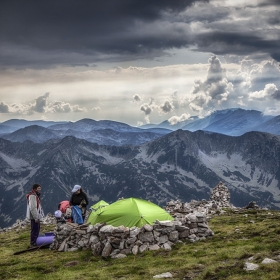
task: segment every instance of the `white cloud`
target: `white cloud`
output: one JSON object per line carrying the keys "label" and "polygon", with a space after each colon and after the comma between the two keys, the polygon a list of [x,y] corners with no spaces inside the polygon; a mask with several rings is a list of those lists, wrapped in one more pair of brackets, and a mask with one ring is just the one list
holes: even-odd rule
{"label": "white cloud", "polygon": [[71,108],[70,104],[68,103],[67,103],[60,101],[54,101],[49,104],[48,109],[47,111],[51,113],[68,113],[72,111]]}
{"label": "white cloud", "polygon": [[275,108],[269,107],[265,109],[263,113],[265,115],[271,115],[275,116],[280,115],[280,108]]}
{"label": "white cloud", "polygon": [[[200,116],[210,111],[236,107],[241,107],[263,111],[268,107],[272,111],[280,97],[278,81],[280,77],[278,62],[266,59],[262,60],[252,57],[231,57],[230,62],[222,63],[224,57],[211,56],[207,64],[187,64],[148,68],[138,67],[119,68],[117,75],[113,70],[99,71],[93,70],[76,73],[72,72],[68,69],[60,69],[61,73],[45,70],[10,71],[9,75],[0,75],[0,97],[0,116],[2,121],[12,117],[21,118],[26,117],[40,119],[43,114],[46,119],[62,120],[62,113],[63,118],[69,120],[77,120],[83,118],[111,119],[135,125],[143,118],[146,122],[159,123],[169,118],[174,123],[179,122],[182,116],[198,114]],[[57,100],[50,100],[54,92]],[[47,92],[38,97],[38,92]],[[82,90],[82,94],[76,94]],[[94,116],[93,111],[98,112]],[[146,101],[151,97],[150,101]]]}
{"label": "white cloud", "polygon": [[58,113],[85,112],[87,112],[86,108],[82,107],[78,105],[72,105],[66,102],[62,101],[53,101],[49,102],[48,100],[50,95],[49,91],[42,96],[35,98],[35,103],[25,104],[18,103],[8,104],[4,103],[6,102],[1,102],[0,105],[0,113],[4,113],[19,114],[29,115],[37,113],[43,113],[47,114]]}
{"label": "white cloud", "polygon": [[260,99],[271,98],[271,97],[275,99],[280,100],[280,92],[276,86],[275,84],[267,84],[263,90],[259,91],[257,91],[249,93],[249,99]]}
{"label": "white cloud", "polygon": [[9,107],[5,102],[1,102],[0,105],[0,113],[9,113]]}
{"label": "white cloud", "polygon": [[240,69],[238,70],[238,74],[243,80],[242,86],[252,91],[256,91],[263,87],[263,84],[267,84],[274,83],[278,88],[280,85],[280,72],[279,63],[274,60],[267,60],[267,59],[259,61],[255,61],[247,57],[242,59],[240,63]]}
{"label": "white cloud", "polygon": [[228,96],[233,90],[233,84],[227,80],[226,75],[226,70],[222,66],[220,60],[216,56],[212,56],[208,61],[209,65],[206,79],[202,81],[199,79],[194,81],[194,85],[191,92],[194,96],[189,99],[189,104],[190,108],[194,111],[201,111],[203,108],[208,106],[213,107],[227,100]]}
{"label": "white cloud", "polygon": [[19,103],[7,104],[4,102],[2,102],[0,107],[1,107],[0,113],[13,114],[19,114],[28,115],[32,114],[32,109],[34,106],[34,104],[23,104]]}
{"label": "white cloud", "polygon": [[168,119],[168,122],[172,125],[174,125],[178,123],[189,119],[190,118],[190,114],[183,114],[180,116],[172,116],[172,117]]}

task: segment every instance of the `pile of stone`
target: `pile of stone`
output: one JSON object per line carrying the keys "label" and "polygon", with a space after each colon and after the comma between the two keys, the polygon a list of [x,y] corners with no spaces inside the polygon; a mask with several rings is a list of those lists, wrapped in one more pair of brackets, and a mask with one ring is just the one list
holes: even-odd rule
{"label": "pile of stone", "polygon": [[216,202],[214,203],[217,204],[218,207],[232,207],[232,205],[230,203],[230,193],[227,187],[221,182],[214,188],[213,188],[212,192],[210,196],[210,201]]}
{"label": "pile of stone", "polygon": [[232,206],[229,201],[230,201],[230,193],[228,188],[221,182],[212,190],[212,192],[210,196],[210,201],[214,201],[217,205],[219,207],[230,207]]}
{"label": "pile of stone", "polygon": [[210,197],[210,200],[208,201],[204,199],[200,201],[192,200],[189,202],[184,203],[179,200],[172,200],[163,208],[167,211],[175,218],[180,218],[182,214],[195,213],[203,213],[205,216],[219,214],[223,212],[222,208],[229,208],[233,209],[237,208],[230,204],[230,193],[228,189],[224,184],[220,182],[213,190]]}
{"label": "pile of stone", "polygon": [[[19,231],[21,229],[25,229],[26,227],[30,225],[30,220],[26,219],[22,220],[17,219],[15,223],[11,226],[3,229],[0,229],[0,232],[5,232],[13,230]],[[49,213],[41,220],[41,224],[47,225],[56,224],[56,218],[50,213]]]}
{"label": "pile of stone", "polygon": [[183,215],[185,214],[196,213],[202,213],[207,216],[209,214],[214,214],[218,211],[217,206],[215,203],[207,201],[205,199],[201,201],[191,200],[191,202],[182,203],[180,200],[172,200],[166,204],[167,205],[163,208],[168,212],[175,218],[179,218]]}
{"label": "pile of stone", "polygon": [[205,215],[202,213],[191,214],[182,215],[180,219],[176,219],[173,221],[157,221],[152,225],[146,225],[140,228],[134,227],[130,228],[122,226],[116,227],[109,225],[102,224],[90,225],[79,225],[69,223],[58,225],[55,230],[55,238],[49,249],[61,251],[75,251],[79,249],[91,249],[94,255],[100,255],[104,257],[120,258],[124,257],[128,254],[134,254],[141,253],[147,250],[157,250],[159,249],[170,250],[175,243],[186,241],[194,242],[204,239],[213,235],[213,231],[209,227]]}

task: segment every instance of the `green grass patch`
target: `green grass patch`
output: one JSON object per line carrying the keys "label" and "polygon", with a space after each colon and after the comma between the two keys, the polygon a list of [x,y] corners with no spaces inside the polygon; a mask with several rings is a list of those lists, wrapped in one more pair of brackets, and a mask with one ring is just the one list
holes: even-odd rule
{"label": "green grass patch", "polygon": [[[47,280],[58,279],[62,280],[81,279],[96,279],[100,280],[129,279],[133,280],[152,279],[154,275],[170,272],[174,279],[195,279],[199,280],[212,279],[240,280],[242,279],[279,280],[280,270],[280,263],[265,265],[260,263],[265,257],[280,261],[280,216],[278,211],[269,211],[251,210],[247,210],[240,213],[234,213],[227,209],[225,214],[213,217],[209,221],[210,227],[216,235],[203,241],[199,241],[194,243],[186,242],[182,244],[178,244],[170,251],[149,251],[135,256],[131,255],[123,259],[104,259],[92,255],[91,250],[84,250],[73,252],[60,252],[43,249],[13,256],[14,252],[25,249],[29,243],[29,228],[17,232],[13,231],[0,234],[0,249],[1,253],[0,264],[0,279],[40,279]],[[250,257],[254,257],[251,262],[261,265],[258,270],[249,272],[244,270],[245,263]],[[52,231],[55,227],[42,225],[42,233]]]}

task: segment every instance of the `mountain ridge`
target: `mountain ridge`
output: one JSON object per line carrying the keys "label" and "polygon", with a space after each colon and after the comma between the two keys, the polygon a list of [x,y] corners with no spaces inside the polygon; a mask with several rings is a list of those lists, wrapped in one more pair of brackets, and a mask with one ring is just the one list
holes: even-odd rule
{"label": "mountain ridge", "polygon": [[199,200],[209,197],[211,189],[221,181],[230,189],[232,202],[237,206],[243,206],[254,200],[261,206],[280,210],[280,176],[279,172],[280,154],[280,136],[259,132],[250,132],[243,135],[234,137],[216,133],[201,131],[192,132],[182,130],[178,130],[141,145],[110,146],[93,143],[70,136],[65,137],[60,140],[52,140],[42,143],[35,143],[28,141],[21,143],[16,143],[0,138],[0,158],[1,178],[0,185],[3,195],[0,201],[0,226],[6,226],[16,219],[24,216],[26,207],[25,196],[34,182],[42,183],[42,199],[45,212],[55,212],[58,202],[70,198],[73,185],[80,184],[85,190],[92,204],[101,199],[110,202],[114,201],[121,197],[137,197],[150,200],[160,205],[164,204],[171,199],[179,199],[188,201],[192,199]]}
{"label": "mountain ridge", "polygon": [[[252,110],[246,110],[238,108],[233,108],[213,112],[212,114],[204,118],[192,117],[189,119],[176,124],[172,125],[165,121],[157,125],[145,125],[141,127],[134,127],[127,124],[115,121],[105,120],[98,121],[90,119],[82,119],[75,122],[48,122],[40,121],[43,125],[43,129],[38,126],[38,121],[33,121],[17,120],[13,119],[0,124],[0,137],[16,142],[23,142],[26,140],[32,140],[33,142],[40,143],[53,139],[61,139],[66,136],[73,136],[77,138],[84,139],[93,143],[116,146],[127,145],[140,145],[146,142],[152,141],[160,137],[178,129],[193,131],[201,130],[219,133],[232,136],[239,136],[250,131],[257,131],[280,135],[280,116],[265,116],[260,111]],[[10,123],[15,127],[6,126]],[[15,126],[20,128],[16,130]]]}

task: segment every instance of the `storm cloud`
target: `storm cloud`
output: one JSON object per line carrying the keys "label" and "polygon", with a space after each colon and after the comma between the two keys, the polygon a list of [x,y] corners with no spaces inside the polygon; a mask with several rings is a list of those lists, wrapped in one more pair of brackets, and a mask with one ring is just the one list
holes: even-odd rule
{"label": "storm cloud", "polygon": [[[0,4],[0,58],[2,68],[45,68],[58,65],[94,67],[103,61],[112,62],[135,61],[141,59],[154,59],[170,55],[168,52],[173,49],[189,48],[198,52],[214,53],[218,55],[230,54],[241,55],[248,55],[254,53],[264,53],[276,60],[280,61],[279,18],[279,1],[257,1],[254,6],[246,3],[226,6],[220,5],[218,1],[195,0],[152,0],[144,3],[139,0],[131,1],[127,0],[119,1],[110,0],[82,1],[67,0],[53,1],[42,1],[32,0],[28,1],[2,0]],[[258,13],[258,19],[252,16]]]}
{"label": "storm cloud", "polygon": [[[100,61],[107,60],[120,61],[144,57],[151,57],[158,56],[155,51],[161,53],[165,48],[180,47],[187,44],[188,39],[183,37],[184,30],[173,22],[172,18],[196,2],[209,2],[202,0],[183,0],[163,1],[151,0],[144,4],[139,0],[130,1],[126,0],[120,1],[108,0],[102,1],[98,0],[92,1],[87,0],[78,2],[73,0],[47,1],[40,1],[32,0],[28,1],[2,0],[0,4],[0,34],[1,44],[0,57],[3,65],[10,67],[16,66],[41,67],[48,65],[62,64],[77,65],[84,64],[88,65]],[[162,26],[161,21],[166,21],[167,26]],[[166,28],[173,39],[166,35]]]}

